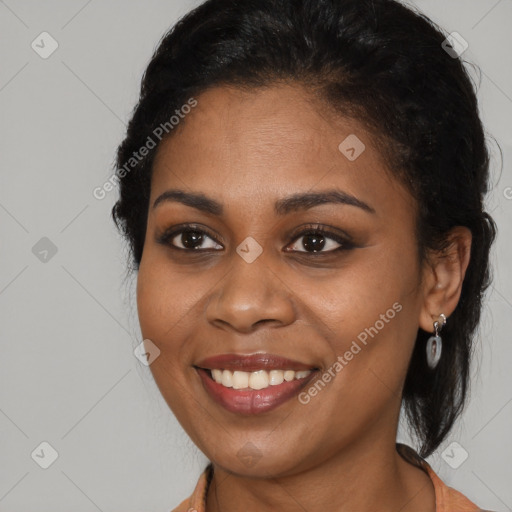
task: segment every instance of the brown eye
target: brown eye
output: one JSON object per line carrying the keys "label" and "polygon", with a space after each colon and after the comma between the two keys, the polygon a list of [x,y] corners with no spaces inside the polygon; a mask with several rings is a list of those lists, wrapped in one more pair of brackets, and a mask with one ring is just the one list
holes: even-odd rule
{"label": "brown eye", "polygon": [[183,227],[180,229],[175,229],[166,232],[157,239],[159,243],[170,246],[171,248],[186,251],[195,251],[216,249],[215,250],[224,248],[216,242],[206,231],[191,227]]}
{"label": "brown eye", "polygon": [[[210,249],[223,248],[215,243],[206,233],[198,231],[184,230],[176,235],[170,239],[170,243],[175,246],[181,249],[188,250]],[[208,244],[208,240],[212,241]],[[202,245],[207,242],[207,245]],[[175,239],[178,242],[174,242]],[[181,242],[181,246],[179,245]]]}
{"label": "brown eye", "polygon": [[[310,233],[299,237],[303,239],[302,244],[297,244],[304,248],[306,252],[328,252],[337,248],[338,247],[333,248],[333,241],[328,238],[322,234],[314,233]],[[328,247],[326,251],[323,251],[324,247]],[[299,249],[293,249],[296,250],[301,250]],[[334,245],[336,245],[335,241]],[[341,244],[337,244],[338,246]]]}
{"label": "brown eye", "polygon": [[[347,250],[353,247],[352,243],[338,234],[330,232],[320,227],[308,230],[300,233],[295,238],[295,242],[289,250],[304,253],[328,253],[340,250]],[[302,238],[302,242],[298,241]]]}

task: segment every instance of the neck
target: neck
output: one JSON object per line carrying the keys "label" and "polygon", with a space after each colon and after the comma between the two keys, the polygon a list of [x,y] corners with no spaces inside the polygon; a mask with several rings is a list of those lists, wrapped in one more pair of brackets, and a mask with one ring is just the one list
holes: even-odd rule
{"label": "neck", "polygon": [[230,473],[214,465],[214,474],[207,497],[206,512],[230,512],[242,508],[248,512],[258,512],[267,511],[294,512],[301,509],[310,512],[333,510],[340,512],[368,511],[391,512],[435,512],[435,498],[433,485],[428,475],[422,470],[404,460],[396,450],[395,443],[381,437],[381,440],[369,439],[352,444],[322,463],[302,472],[274,478],[251,478]]}

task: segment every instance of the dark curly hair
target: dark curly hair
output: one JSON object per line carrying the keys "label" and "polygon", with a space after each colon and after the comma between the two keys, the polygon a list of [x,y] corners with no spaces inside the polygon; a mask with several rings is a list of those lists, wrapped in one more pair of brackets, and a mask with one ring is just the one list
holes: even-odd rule
{"label": "dark curly hair", "polygon": [[410,425],[421,442],[420,454],[426,458],[440,445],[463,410],[469,390],[469,374],[474,334],[480,319],[483,295],[491,281],[489,262],[490,249],[496,235],[496,226],[491,216],[484,211],[483,201],[488,188],[490,158],[478,109],[475,86],[459,57],[448,54],[442,45],[447,35],[426,16],[394,0],[207,0],[180,20],[161,40],[143,76],[139,101],[129,123],[126,137],[117,150],[116,174],[121,196],[111,211],[114,221],[128,242],[132,269],[138,270],[143,251],[149,203],[152,167],[156,150],[151,151],[127,171],[126,164],[161,125],[192,98],[214,86],[227,85],[251,89],[280,82],[305,86],[330,109],[363,124],[371,133],[392,174],[406,184],[419,206],[416,230],[420,264],[427,260],[428,249],[442,251],[448,244],[447,232],[454,226],[468,226],[473,237],[470,261],[463,284],[460,300],[443,332],[443,357],[434,372],[427,367],[424,346],[429,333],[419,329],[403,392],[403,405]]}

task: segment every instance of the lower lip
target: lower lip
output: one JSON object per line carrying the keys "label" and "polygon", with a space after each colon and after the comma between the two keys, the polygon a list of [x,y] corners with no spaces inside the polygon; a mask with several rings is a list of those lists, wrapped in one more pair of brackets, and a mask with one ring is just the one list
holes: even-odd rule
{"label": "lower lip", "polygon": [[303,379],[295,379],[289,382],[285,381],[281,384],[277,385],[273,385],[261,390],[236,390],[232,388],[228,388],[216,382],[210,375],[210,371],[199,368],[196,369],[202,380],[204,387],[212,398],[230,412],[249,415],[260,414],[274,409],[298,394],[316,374],[316,371],[312,371],[312,373]]}

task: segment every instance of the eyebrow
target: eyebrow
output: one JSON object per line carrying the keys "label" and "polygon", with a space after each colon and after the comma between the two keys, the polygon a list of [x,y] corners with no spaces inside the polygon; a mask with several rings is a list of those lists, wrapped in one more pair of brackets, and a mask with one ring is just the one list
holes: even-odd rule
{"label": "eyebrow", "polygon": [[[276,214],[282,216],[294,211],[306,210],[324,204],[339,204],[353,206],[357,207],[369,213],[376,214],[375,209],[356,197],[344,191],[334,189],[318,192],[298,193],[276,201],[274,208]],[[165,202],[177,202],[215,216],[221,216],[224,210],[222,204],[211,198],[201,193],[191,193],[175,189],[164,191],[153,203],[153,209]]]}

